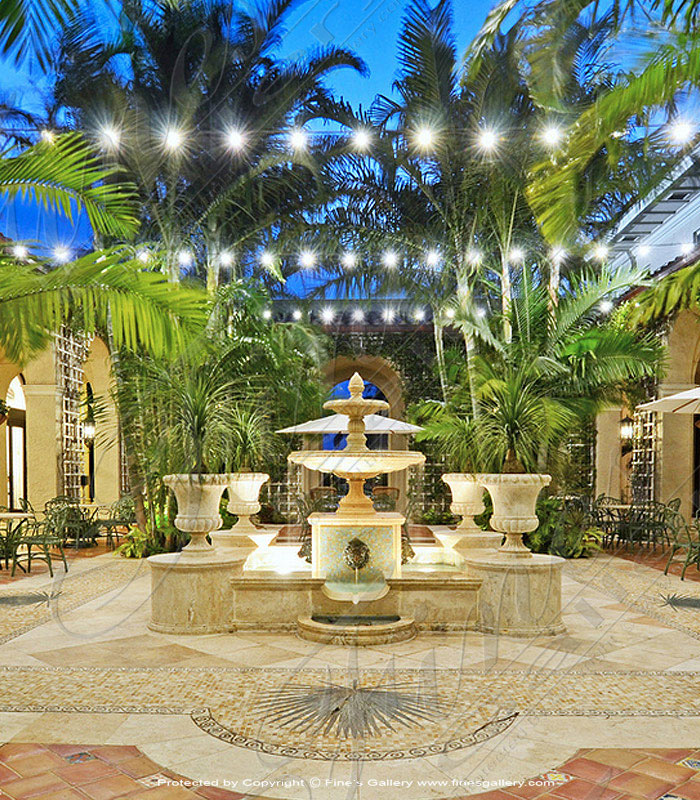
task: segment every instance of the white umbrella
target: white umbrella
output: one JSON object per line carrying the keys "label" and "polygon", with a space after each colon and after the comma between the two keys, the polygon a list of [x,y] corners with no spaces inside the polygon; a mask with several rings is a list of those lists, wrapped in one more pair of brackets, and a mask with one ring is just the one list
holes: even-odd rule
{"label": "white umbrella", "polygon": [[684,391],[658,399],[638,406],[639,409],[647,411],[695,414],[700,412],[700,385],[692,389]]}
{"label": "white umbrella", "polygon": [[[309,421],[282,429],[276,433],[293,434],[335,434],[348,432],[348,416],[343,414],[336,414]],[[365,425],[365,432],[372,434],[383,433],[414,434],[420,432],[424,428],[398,420],[376,414],[370,414],[364,417]]]}

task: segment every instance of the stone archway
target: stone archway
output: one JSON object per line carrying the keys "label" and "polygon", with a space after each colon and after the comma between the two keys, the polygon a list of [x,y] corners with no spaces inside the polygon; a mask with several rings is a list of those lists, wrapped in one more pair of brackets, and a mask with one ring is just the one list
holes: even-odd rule
{"label": "stone archway", "polygon": [[[403,393],[403,382],[399,374],[389,361],[379,356],[363,355],[358,357],[338,356],[327,363],[323,370],[326,385],[329,389],[351,378],[354,373],[358,372],[364,380],[374,384],[385,396],[389,405],[389,417],[402,419],[405,409]],[[399,496],[398,511],[406,508],[406,495],[408,487],[408,472],[403,472],[388,474],[387,479],[388,486],[399,488]],[[389,434],[389,444],[391,450],[409,450],[409,441],[406,435]],[[320,483],[319,473],[312,474],[305,470],[303,484],[306,491]]]}
{"label": "stone archway", "polygon": [[395,368],[384,358],[377,356],[364,355],[354,358],[347,356],[338,356],[328,363],[323,369],[324,377],[329,388],[350,378],[355,372],[359,372],[364,379],[372,383],[382,391],[390,405],[389,416],[396,418],[401,418],[405,410],[403,395],[403,382]]}

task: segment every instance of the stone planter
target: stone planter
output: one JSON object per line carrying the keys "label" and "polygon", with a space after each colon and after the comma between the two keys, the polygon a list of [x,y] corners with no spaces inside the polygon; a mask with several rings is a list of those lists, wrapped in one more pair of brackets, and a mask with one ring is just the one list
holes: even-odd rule
{"label": "stone planter", "polygon": [[[453,549],[463,554],[473,549],[498,547],[502,539],[502,535],[489,531],[484,531],[475,523],[473,518],[484,511],[482,475],[466,473],[450,473],[442,475],[442,479],[450,488],[453,500],[450,509],[453,513],[462,517],[462,521],[454,531],[454,535],[460,536],[460,540],[452,544]],[[435,533],[436,537],[442,542],[439,534]]]}
{"label": "stone planter", "polygon": [[533,553],[523,544],[522,537],[524,533],[536,530],[539,524],[539,520],[536,514],[536,501],[541,490],[551,482],[551,476],[544,474],[485,474],[480,476],[481,483],[489,492],[493,502],[494,510],[490,521],[493,528],[505,534],[506,540],[499,552],[504,555],[519,557],[531,557]]}
{"label": "stone planter", "polygon": [[229,549],[234,548],[244,548],[251,551],[258,546],[255,540],[250,536],[265,532],[257,528],[250,520],[250,516],[255,514],[261,509],[258,498],[262,485],[269,480],[269,475],[264,473],[243,472],[228,474],[228,489],[229,501],[227,507],[228,511],[238,516],[238,521],[230,530],[220,531],[214,535],[212,539],[217,547]]}
{"label": "stone planter", "polygon": [[179,474],[164,476],[164,482],[175,494],[178,506],[178,514],[174,522],[178,529],[191,535],[191,540],[181,553],[181,558],[187,560],[210,557],[215,550],[206,540],[206,536],[221,526],[222,520],[219,511],[220,500],[231,476],[226,474]]}

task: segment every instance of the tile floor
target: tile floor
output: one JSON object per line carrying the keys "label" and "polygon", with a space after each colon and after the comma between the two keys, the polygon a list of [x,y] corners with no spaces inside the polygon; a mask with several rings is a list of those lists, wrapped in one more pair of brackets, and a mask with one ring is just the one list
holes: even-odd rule
{"label": "tile floor", "polygon": [[[655,800],[669,794],[684,800],[700,800],[700,783],[693,767],[678,762],[700,756],[700,609],[675,609],[661,599],[669,593],[700,596],[700,583],[665,576],[648,564],[608,557],[568,564],[563,583],[565,635],[526,641],[474,634],[432,634],[402,644],[360,649],[309,644],[290,634],[231,634],[202,637],[162,636],[148,631],[150,575],[105,553],[74,560],[67,581],[57,584],[60,596],[41,605],[4,607],[1,601],[17,594],[49,596],[57,588],[46,574],[35,574],[0,588],[0,741],[10,748],[29,745],[35,752],[16,751],[15,767],[0,749],[0,798],[91,798],[225,796],[202,794],[205,789],[224,788],[223,780],[253,780],[260,789],[250,789],[275,800],[432,800],[482,792],[490,780],[499,783],[489,793],[490,800],[530,800],[541,795],[561,800]],[[461,682],[453,692],[465,709],[478,709],[484,695],[493,700],[498,686],[510,702],[524,680],[538,687],[537,702],[524,709],[505,732],[453,752],[404,752],[399,760],[315,760],[267,751],[263,739],[257,749],[238,746],[210,735],[195,724],[186,708],[144,707],[145,699],[178,701],[180,706],[205,674],[203,699],[212,705],[215,696],[227,723],[235,728],[239,694],[246,687],[235,679],[236,670],[246,669],[260,672],[261,680],[278,680],[281,674],[306,675],[310,670],[339,670],[347,678],[400,671],[448,684],[460,670]],[[160,773],[219,783],[218,787],[146,786],[138,781]],[[141,776],[120,769],[114,757],[104,755],[125,747],[145,772]],[[553,785],[511,784],[558,769],[568,776]],[[73,746],[94,756],[83,763],[66,763]]]}

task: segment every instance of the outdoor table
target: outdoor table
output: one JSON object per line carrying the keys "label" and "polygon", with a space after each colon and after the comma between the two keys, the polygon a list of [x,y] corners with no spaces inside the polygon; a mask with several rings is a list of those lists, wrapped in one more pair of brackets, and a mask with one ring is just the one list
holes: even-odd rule
{"label": "outdoor table", "polygon": [[5,569],[9,568],[9,562],[13,557],[18,541],[22,535],[22,527],[24,522],[33,518],[32,513],[7,511],[8,512],[0,512],[0,523],[5,522],[5,530],[0,532],[0,560],[5,560]]}

